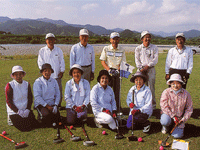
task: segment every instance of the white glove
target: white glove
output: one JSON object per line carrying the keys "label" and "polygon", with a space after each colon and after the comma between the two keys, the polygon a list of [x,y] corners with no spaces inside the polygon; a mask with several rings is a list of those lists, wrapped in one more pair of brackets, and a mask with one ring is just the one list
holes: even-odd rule
{"label": "white glove", "polygon": [[24,118],[24,111],[19,109],[17,113],[19,115],[23,118]]}
{"label": "white glove", "polygon": [[52,113],[56,114],[57,112],[57,106],[54,106],[53,109]]}
{"label": "white glove", "polygon": [[28,109],[27,108],[24,112],[24,118],[27,118],[29,116],[30,110]]}

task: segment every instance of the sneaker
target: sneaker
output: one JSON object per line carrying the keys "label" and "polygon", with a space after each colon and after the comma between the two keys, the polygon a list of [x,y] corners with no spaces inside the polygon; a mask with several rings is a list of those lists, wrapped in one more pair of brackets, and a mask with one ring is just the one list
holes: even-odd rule
{"label": "sneaker", "polygon": [[103,128],[103,124],[102,126],[101,124],[97,122],[96,118],[94,118],[94,122],[95,122],[97,128]]}
{"label": "sneaker", "polygon": [[13,126],[13,124],[11,120],[9,115],[8,114],[8,118],[7,122],[9,126]]}
{"label": "sneaker", "polygon": [[152,125],[147,125],[149,126],[144,127],[143,131],[144,133],[148,133],[150,130],[150,126]]}
{"label": "sneaker", "polygon": [[162,128],[161,132],[164,134],[165,134],[169,131],[168,130],[166,126],[162,126]]}

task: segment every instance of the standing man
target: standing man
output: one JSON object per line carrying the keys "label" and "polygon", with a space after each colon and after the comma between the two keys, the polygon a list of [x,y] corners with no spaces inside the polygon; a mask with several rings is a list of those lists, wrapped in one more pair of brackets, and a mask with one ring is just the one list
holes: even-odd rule
{"label": "standing man", "polygon": [[75,64],[79,64],[82,68],[83,69],[83,73],[82,78],[83,78],[89,81],[89,83],[94,79],[95,63],[95,56],[93,47],[89,44],[88,45],[89,33],[87,29],[81,29],[79,32],[79,36],[80,42],[72,46],[70,54],[70,68]]}
{"label": "standing man", "polygon": [[110,42],[111,44],[107,46],[105,46],[101,54],[100,58],[102,66],[107,70],[112,77],[112,79],[109,85],[114,88],[113,89],[115,96],[115,97],[117,108],[118,113],[120,109],[120,96],[119,98],[120,92],[120,73],[119,75],[120,65],[121,61],[127,62],[126,61],[125,51],[122,48],[118,46],[120,40],[120,36],[119,33],[115,32],[112,32],[110,36]]}
{"label": "standing man", "polygon": [[55,72],[51,74],[51,77],[57,80],[59,86],[60,94],[60,101],[58,107],[61,107],[62,97],[62,87],[61,80],[63,76],[63,74],[65,70],[65,64],[63,56],[63,54],[62,50],[54,45],[55,41],[55,35],[51,33],[47,33],[45,38],[46,40],[47,45],[39,50],[38,61],[38,65],[40,70],[42,69],[42,65],[46,63],[49,63],[54,71]]}
{"label": "standing man", "polygon": [[190,75],[192,71],[193,65],[193,53],[191,49],[191,48],[184,46],[185,40],[186,40],[184,34],[182,33],[177,33],[175,37],[176,43],[177,45],[173,48],[170,49],[167,56],[166,61],[165,68],[165,72],[166,74],[165,79],[168,80],[172,74],[177,73],[181,75],[182,79],[185,83],[183,86],[184,89],[186,89],[186,85]]}
{"label": "standing man", "polygon": [[141,39],[143,43],[137,47],[136,46],[135,53],[135,59],[136,67],[139,69],[137,70],[141,72],[144,74],[148,77],[148,81],[146,82],[150,89],[152,94],[152,105],[155,110],[156,106],[155,91],[155,78],[156,72],[154,66],[157,64],[158,60],[158,50],[157,46],[154,45],[150,43],[151,41],[151,34],[148,32],[150,31],[143,31],[141,34]]}

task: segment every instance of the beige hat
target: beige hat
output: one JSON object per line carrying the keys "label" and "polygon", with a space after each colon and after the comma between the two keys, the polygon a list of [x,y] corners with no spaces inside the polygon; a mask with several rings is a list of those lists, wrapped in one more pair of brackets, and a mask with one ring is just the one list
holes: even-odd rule
{"label": "beige hat", "polygon": [[135,82],[135,78],[138,77],[142,77],[145,83],[147,79],[147,76],[142,73],[143,72],[137,71],[136,73],[131,76],[130,82],[134,82],[133,83]]}
{"label": "beige hat", "polygon": [[169,82],[173,81],[177,81],[183,84],[185,84],[185,82],[183,82],[180,75],[178,74],[172,74],[170,77],[170,78],[167,82],[168,85],[171,85],[171,83]]}
{"label": "beige hat", "polygon": [[10,75],[11,78],[13,78],[12,75],[16,72],[23,72],[25,77],[26,73],[21,66],[17,65],[18,66],[13,66],[12,71],[12,73]]}
{"label": "beige hat", "polygon": [[142,31],[141,35],[141,39],[146,35],[148,34],[151,35],[149,31]]}
{"label": "beige hat", "polygon": [[46,34],[45,40],[46,39],[47,39],[51,37],[55,38],[55,35],[53,33],[50,33]]}
{"label": "beige hat", "polygon": [[70,68],[69,75],[72,76],[72,72],[74,68],[75,70],[75,68],[80,70],[81,72],[82,75],[83,73],[83,69],[82,68],[79,64],[75,64]]}
{"label": "beige hat", "polygon": [[175,37],[175,39],[178,37],[183,37],[185,39],[184,33],[177,33]]}
{"label": "beige hat", "polygon": [[116,37],[120,37],[119,33],[117,32],[112,32],[110,35],[111,40],[112,39]]}
{"label": "beige hat", "polygon": [[87,29],[81,29],[79,32],[79,36],[84,35],[88,35],[89,37],[89,33]]}

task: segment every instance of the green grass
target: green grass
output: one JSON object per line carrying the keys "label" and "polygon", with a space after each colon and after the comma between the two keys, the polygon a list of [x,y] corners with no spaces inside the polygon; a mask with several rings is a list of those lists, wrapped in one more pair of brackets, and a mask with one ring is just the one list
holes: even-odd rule
{"label": "green grass", "polygon": [[[130,142],[125,138],[121,140],[116,140],[115,137],[116,133],[104,128],[103,129],[99,129],[92,126],[91,125],[85,126],[88,134],[91,140],[94,140],[97,145],[93,147],[84,147],[82,141],[74,143],[69,140],[70,136],[66,129],[61,129],[61,137],[65,139],[65,143],[54,144],[52,140],[56,138],[56,130],[52,128],[44,128],[36,129],[32,131],[28,132],[21,132],[14,127],[7,125],[7,118],[5,97],[4,90],[5,84],[13,79],[10,78],[11,68],[15,65],[21,65],[27,74],[23,79],[30,82],[32,86],[36,78],[40,77],[39,70],[37,64],[37,57],[24,56],[16,57],[9,58],[0,60],[0,66],[1,70],[0,74],[1,78],[0,87],[0,108],[1,112],[0,117],[0,132],[5,131],[9,134],[8,137],[12,138],[18,142],[25,141],[29,146],[24,149],[28,149],[34,150],[43,149],[109,149],[122,149],[153,150],[159,149],[158,140],[164,140],[167,135],[164,135],[160,132],[161,128],[159,121],[160,114],[159,111],[160,108],[159,103],[160,96],[163,90],[167,88],[167,86],[164,78],[165,76],[165,64],[166,54],[159,54],[159,60],[156,66],[156,91],[157,109],[150,119],[152,123],[152,131],[150,135],[147,135],[142,132],[142,130],[135,130],[134,135],[138,137],[143,137],[144,142]],[[187,89],[190,93],[192,97],[194,109],[194,113],[186,125],[185,140],[190,142],[190,149],[195,150],[199,149],[200,143],[200,123],[199,119],[200,113],[200,100],[199,96],[200,86],[200,77],[199,73],[200,67],[198,62],[200,58],[200,55],[194,55],[194,67],[187,86]],[[128,110],[126,103],[126,97],[129,90],[133,84],[129,80],[130,79],[123,78],[122,82],[121,95],[121,103],[124,110]],[[63,92],[65,88],[65,83],[71,78],[68,74],[69,70],[69,56],[65,56],[66,70],[62,81],[63,87]],[[99,55],[96,55],[96,61],[95,80],[91,82],[91,88],[97,83],[96,79],[100,70],[103,69],[99,60]],[[10,149],[14,149],[14,144],[0,137],[0,148],[6,150]],[[127,62],[134,66],[135,66],[134,57],[134,53],[126,53]],[[80,127],[76,127],[76,130],[73,130],[73,133],[77,136],[81,136],[82,139],[85,139],[82,131]],[[103,136],[101,133],[104,129],[108,134],[107,136]],[[62,116],[66,117],[66,111],[61,111]],[[88,114],[89,119],[87,120],[92,120],[93,114]],[[131,136],[131,132],[125,133],[125,137]],[[170,137],[168,141],[172,142],[173,138],[174,137]],[[62,104],[64,107],[65,103],[63,100]],[[38,113],[34,110],[35,115]],[[137,70],[135,68],[134,72]]]}

